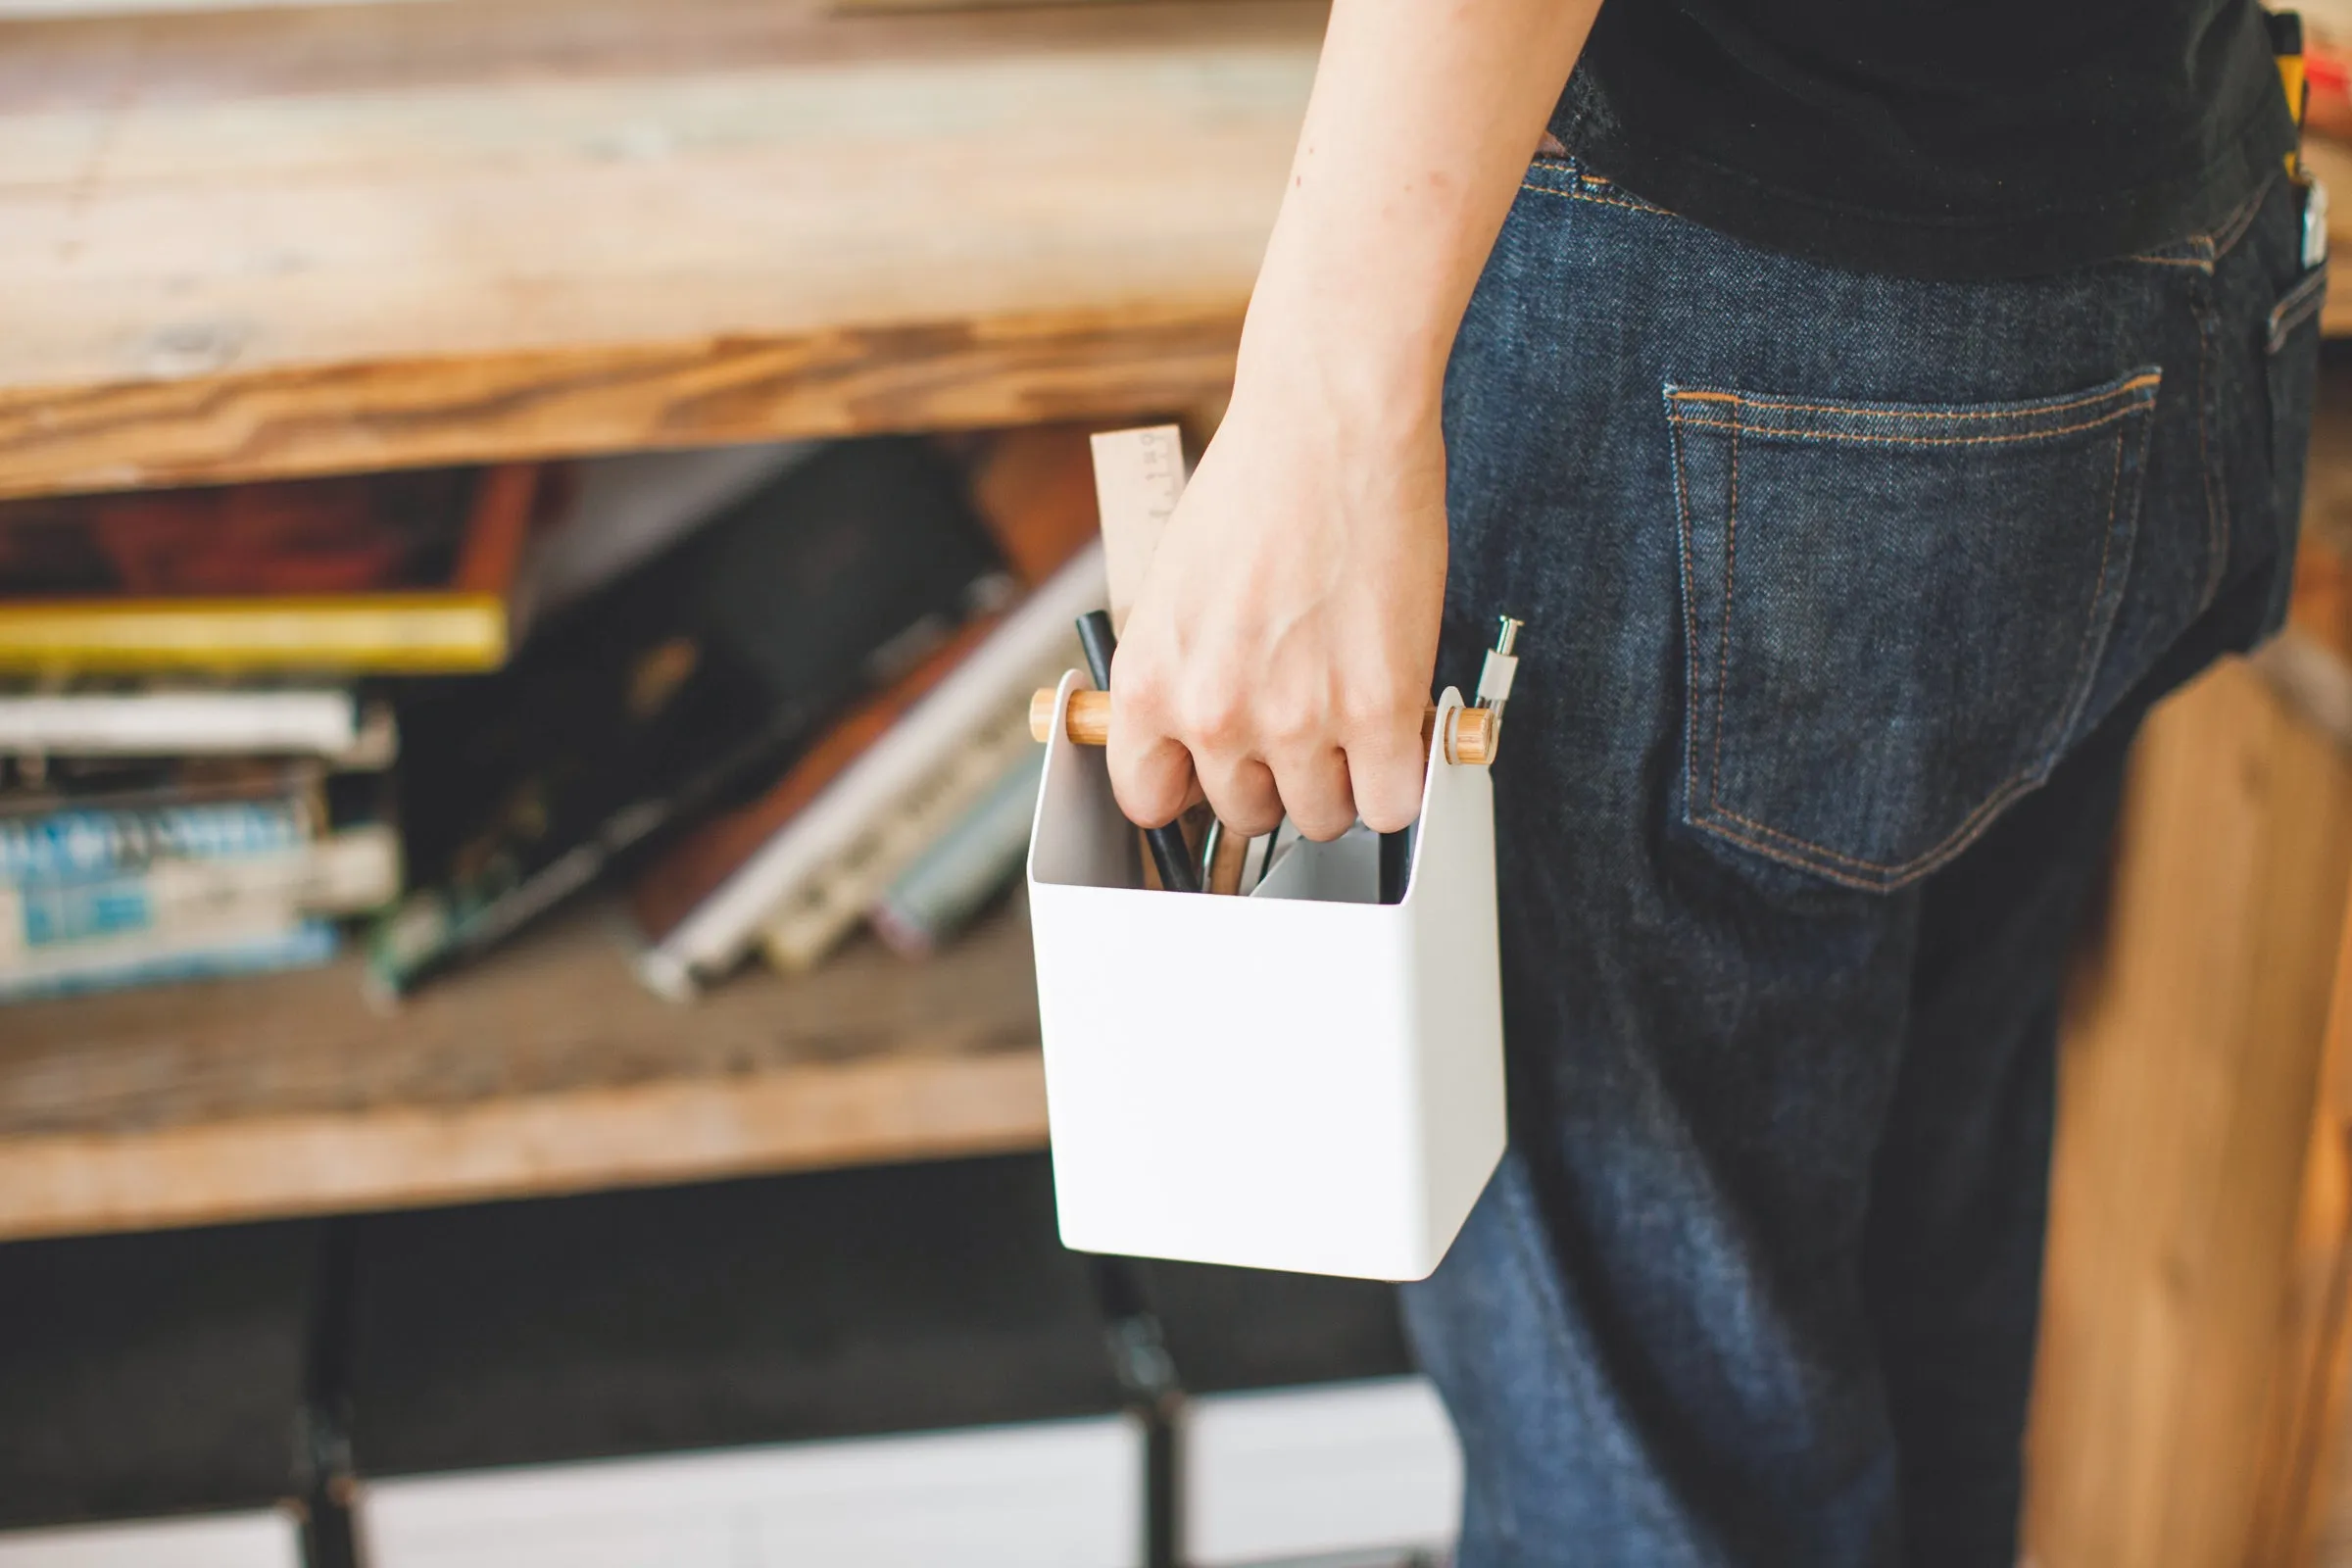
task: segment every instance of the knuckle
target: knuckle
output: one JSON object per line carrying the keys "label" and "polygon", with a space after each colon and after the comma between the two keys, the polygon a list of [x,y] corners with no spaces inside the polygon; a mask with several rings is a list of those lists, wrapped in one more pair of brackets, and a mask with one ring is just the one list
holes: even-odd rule
{"label": "knuckle", "polygon": [[1295,699],[1276,699],[1266,702],[1259,716],[1259,731],[1268,751],[1283,753],[1296,753],[1316,749],[1326,738],[1327,723],[1324,712],[1314,705]]}
{"label": "knuckle", "polygon": [[1198,687],[1185,695],[1179,710],[1182,732],[1188,741],[1215,752],[1226,753],[1243,750],[1250,737],[1250,713],[1238,688],[1222,684]]}
{"label": "knuckle", "polygon": [[1163,719],[1168,710],[1168,683],[1162,669],[1152,662],[1142,662],[1131,667],[1123,660],[1114,665],[1112,688],[1114,711],[1152,724]]}
{"label": "knuckle", "polygon": [[1340,704],[1339,714],[1342,727],[1351,736],[1386,739],[1395,736],[1407,725],[1419,723],[1421,705],[1411,702],[1402,691],[1355,691],[1345,695]]}

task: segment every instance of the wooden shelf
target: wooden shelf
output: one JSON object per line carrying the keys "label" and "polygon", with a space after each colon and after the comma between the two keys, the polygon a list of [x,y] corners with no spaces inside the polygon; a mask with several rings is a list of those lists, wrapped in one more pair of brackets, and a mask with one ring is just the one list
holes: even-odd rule
{"label": "wooden shelf", "polygon": [[1181,409],[1220,394],[1306,97],[1324,14],[1316,0],[1245,0],[918,15],[831,13],[819,0],[470,0],[442,4],[0,22],[0,495],[889,428],[956,426]]}
{"label": "wooden shelf", "polygon": [[637,986],[612,920],[597,913],[562,925],[383,1015],[363,1006],[355,962],[307,973],[132,992],[0,1008],[0,1238],[94,1231],[563,1192],[819,1166],[1043,1147],[1046,1116],[1026,919],[1002,916],[933,961],[913,964],[865,943],[803,979],[750,971],[688,1008],[662,1003]]}

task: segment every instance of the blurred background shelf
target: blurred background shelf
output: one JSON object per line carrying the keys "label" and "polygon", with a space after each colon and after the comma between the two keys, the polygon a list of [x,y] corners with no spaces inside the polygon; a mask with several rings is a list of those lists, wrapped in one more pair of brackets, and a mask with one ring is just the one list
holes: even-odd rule
{"label": "blurred background shelf", "polygon": [[1043,1147],[1046,1114],[1025,918],[1002,915],[930,962],[910,965],[868,942],[802,978],[752,972],[686,1008],[656,1000],[635,982],[606,923],[592,915],[564,923],[386,1015],[365,1009],[353,962],[289,975],[70,999],[10,1008],[0,1036],[0,1239],[530,1195]]}
{"label": "blurred background shelf", "polygon": [[[1230,0],[931,12],[805,0],[460,0],[0,21],[0,498],[830,435],[1214,415],[1310,80],[1325,9],[1317,0]],[[1013,909],[919,965],[864,942],[802,978],[752,968],[688,1008],[655,1000],[631,975],[615,919],[591,908],[382,1014],[362,1004],[357,959],[308,972],[12,1006],[0,1015],[0,1264],[29,1429],[0,1467],[32,1499],[0,1523],[265,1505],[297,1494],[287,1464],[330,1253],[355,1257],[356,1474],[385,1499],[419,1475],[1010,1420],[1114,1419],[1086,1271],[1054,1246],[1026,918]],[[2352,389],[2338,361],[2321,424],[2293,657],[2217,670],[2158,715],[2135,764],[2110,916],[2085,959],[2070,1019],[2029,1536],[2042,1562],[2160,1568],[2309,1563],[2338,1470],[2352,1327],[2352,987],[2343,892],[2352,867]],[[1344,1311],[1308,1282],[1158,1270],[1170,1341],[1196,1392],[1392,1376],[1406,1364],[1381,1291]],[[2352,245],[2352,152],[2315,143],[2310,162],[2339,194],[2336,242]],[[1025,1404],[937,1370],[1020,1371]],[[171,1449],[90,1468],[127,1431]],[[927,1372],[878,1401],[877,1361]],[[2329,305],[2328,331],[2352,333],[2351,291]]]}
{"label": "blurred background shelf", "polygon": [[[2352,244],[2352,211],[2346,211],[2344,198],[2352,197],[2352,145],[2318,136],[2308,136],[2303,144],[2303,156],[2307,167],[2331,192],[2340,193],[2338,203],[2330,209],[2329,230],[2331,255],[2342,256]],[[2352,334],[2352,298],[2340,289],[2333,291],[2323,312],[2323,329],[2328,336],[2336,337]]]}
{"label": "blurred background shelf", "polygon": [[809,0],[494,0],[490,2],[0,22],[0,494],[19,495],[725,440],[1129,415],[1219,397],[1310,80],[1324,8],[1286,0],[903,15],[835,13]]}

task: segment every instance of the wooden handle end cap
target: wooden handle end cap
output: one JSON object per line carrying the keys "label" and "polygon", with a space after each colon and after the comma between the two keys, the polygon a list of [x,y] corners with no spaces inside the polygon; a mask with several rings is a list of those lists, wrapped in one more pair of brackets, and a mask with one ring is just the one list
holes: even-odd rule
{"label": "wooden handle end cap", "polygon": [[[1043,745],[1051,739],[1057,695],[1055,688],[1039,688],[1033,695],[1029,710],[1029,726],[1035,741]],[[1073,706],[1076,696],[1084,694],[1073,693]]]}

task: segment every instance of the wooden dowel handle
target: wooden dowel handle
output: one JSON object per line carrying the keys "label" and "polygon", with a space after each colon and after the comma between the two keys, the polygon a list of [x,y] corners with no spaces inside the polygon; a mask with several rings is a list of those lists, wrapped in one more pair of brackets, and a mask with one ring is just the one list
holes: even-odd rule
{"label": "wooden dowel handle", "polygon": [[[1106,693],[1090,688],[1072,691],[1067,711],[1067,734],[1074,744],[1096,746],[1106,744],[1111,700]],[[1454,726],[1448,760],[1460,764],[1485,765],[1493,760],[1494,714],[1482,709],[1460,709]],[[1042,743],[1051,737],[1056,695],[1054,688],[1041,688],[1034,693],[1030,710],[1030,725],[1034,738]],[[1424,713],[1423,735],[1426,746],[1438,713],[1434,707]]]}

